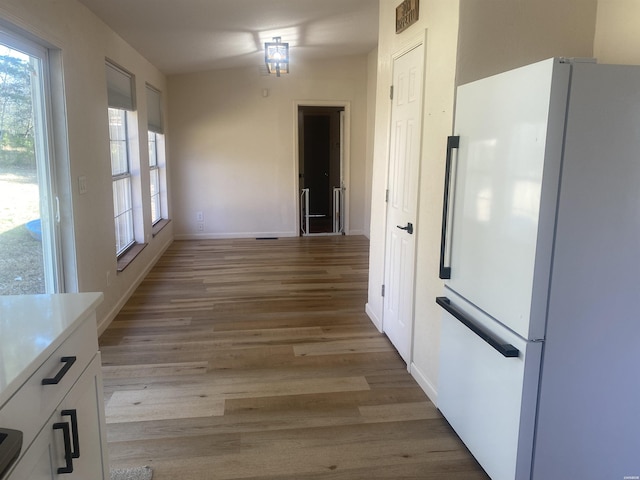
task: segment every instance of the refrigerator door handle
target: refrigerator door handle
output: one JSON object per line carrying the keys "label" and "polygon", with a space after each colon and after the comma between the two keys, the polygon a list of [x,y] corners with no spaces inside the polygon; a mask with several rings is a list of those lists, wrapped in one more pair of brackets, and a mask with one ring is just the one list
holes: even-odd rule
{"label": "refrigerator door handle", "polygon": [[449,136],[447,139],[446,162],[445,167],[444,190],[441,241],[440,263],[439,274],[439,278],[444,279],[451,279],[450,253],[450,236],[449,227],[451,223],[450,218],[451,212],[449,206],[451,192],[452,170],[452,150],[459,148],[460,136]]}
{"label": "refrigerator door handle", "polygon": [[499,339],[493,336],[474,323],[467,317],[465,313],[452,306],[449,299],[446,297],[436,297],[436,303],[444,309],[468,328],[479,337],[505,357],[510,358],[519,357],[519,350],[511,344],[504,343]]}

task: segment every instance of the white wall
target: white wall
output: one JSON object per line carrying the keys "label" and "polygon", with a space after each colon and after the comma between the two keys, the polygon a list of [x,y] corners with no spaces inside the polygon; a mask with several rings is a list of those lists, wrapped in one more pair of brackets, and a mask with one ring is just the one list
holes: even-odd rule
{"label": "white wall", "polygon": [[382,305],[381,289],[384,273],[384,246],[386,209],[385,196],[388,160],[390,111],[389,89],[392,78],[392,56],[408,46],[426,38],[425,81],[419,204],[417,225],[416,290],[414,329],[414,351],[411,372],[423,388],[433,399],[437,377],[437,362],[439,339],[439,316],[434,299],[443,286],[438,277],[440,220],[446,139],[452,128],[458,16],[458,2],[449,0],[421,0],[419,21],[400,34],[395,34],[395,9],[400,2],[393,0],[381,0],[378,57],[374,157],[372,185],[369,291],[366,309],[373,322],[380,328],[382,319]]}
{"label": "white wall", "polygon": [[365,199],[365,217],[364,221],[365,227],[365,235],[370,238],[371,212],[372,178],[374,149],[375,120],[376,106],[377,78],[378,49],[376,48],[368,55],[367,62],[367,116],[366,159],[366,176]]}
{"label": "white wall", "polygon": [[509,0],[460,0],[460,21],[457,78],[458,85],[555,56],[574,57],[591,57],[593,53],[593,45],[597,0],[520,0],[516,2]]}
{"label": "white wall", "polygon": [[[364,234],[367,230],[365,210],[366,203],[367,75],[367,56],[356,56],[291,66],[291,73],[280,77],[260,75],[259,67],[170,76],[168,80],[170,93],[169,116],[171,131],[171,157],[174,162],[172,181],[176,238],[223,238],[265,236],[296,236],[298,182],[295,175],[297,146],[294,140],[297,123],[296,102],[316,102],[320,104],[349,102],[351,115],[350,164],[347,174],[351,185],[348,190],[349,234]],[[197,231],[196,212],[204,213],[204,232]],[[268,89],[268,97],[262,97],[262,89]]]}
{"label": "white wall", "polygon": [[640,2],[636,0],[598,0],[596,31],[594,46],[594,55],[600,63],[619,64],[631,64],[636,65],[640,64]]}
{"label": "white wall", "polygon": [[[115,240],[109,147],[105,69],[105,56],[135,75],[138,104],[138,127],[143,137],[140,146],[142,190],[148,191],[148,155],[146,140],[146,110],[145,81],[166,93],[166,81],[163,75],[81,4],[73,0],[42,1],[38,0],[3,0],[0,6],[0,17],[5,25],[11,24],[20,28],[52,47],[54,63],[60,66],[53,79],[54,87],[64,77],[64,91],[60,89],[54,94],[56,133],[56,144],[63,223],[63,230],[69,234],[65,248],[68,291],[103,291],[106,298],[97,311],[98,322],[103,330],[151,266],[172,240],[172,224],[152,239],[149,228],[139,236],[150,243],[123,273],[116,274]],[[144,197],[144,203],[138,207],[144,215],[145,224],[150,224],[150,201]],[[85,195],[78,195],[78,176],[86,176],[88,191]],[[110,285],[107,287],[107,272],[110,272]]]}

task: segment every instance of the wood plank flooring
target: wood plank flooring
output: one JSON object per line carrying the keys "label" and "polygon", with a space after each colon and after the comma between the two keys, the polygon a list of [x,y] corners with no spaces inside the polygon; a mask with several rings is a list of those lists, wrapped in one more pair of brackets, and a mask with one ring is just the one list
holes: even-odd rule
{"label": "wood plank flooring", "polygon": [[385,336],[378,333],[364,312],[367,291],[368,241],[363,237],[340,236],[258,240],[253,239],[231,240],[177,241],[169,248],[101,338],[109,454],[112,467],[150,465],[154,470],[154,480],[248,479],[256,480],[367,479],[484,479],[488,478],[407,371],[405,365]]}

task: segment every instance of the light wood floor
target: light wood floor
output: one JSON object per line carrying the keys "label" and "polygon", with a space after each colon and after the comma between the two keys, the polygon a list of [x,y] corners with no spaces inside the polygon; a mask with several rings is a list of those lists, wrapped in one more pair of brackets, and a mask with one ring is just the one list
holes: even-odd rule
{"label": "light wood floor", "polygon": [[368,241],[363,237],[342,236],[261,240],[175,241],[101,337],[109,452],[112,467],[150,465],[154,470],[154,480],[249,479],[307,480],[312,479],[488,479],[407,371],[405,365],[384,335],[379,334],[364,312],[367,291]]}

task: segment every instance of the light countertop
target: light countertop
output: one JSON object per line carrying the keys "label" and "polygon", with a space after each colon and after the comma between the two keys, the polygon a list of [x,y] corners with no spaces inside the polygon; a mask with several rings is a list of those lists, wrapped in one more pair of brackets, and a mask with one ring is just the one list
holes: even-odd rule
{"label": "light countertop", "polygon": [[67,336],[66,333],[75,330],[87,316],[91,314],[102,301],[103,293],[79,293],[71,294],[0,296],[0,408],[55,350]]}

